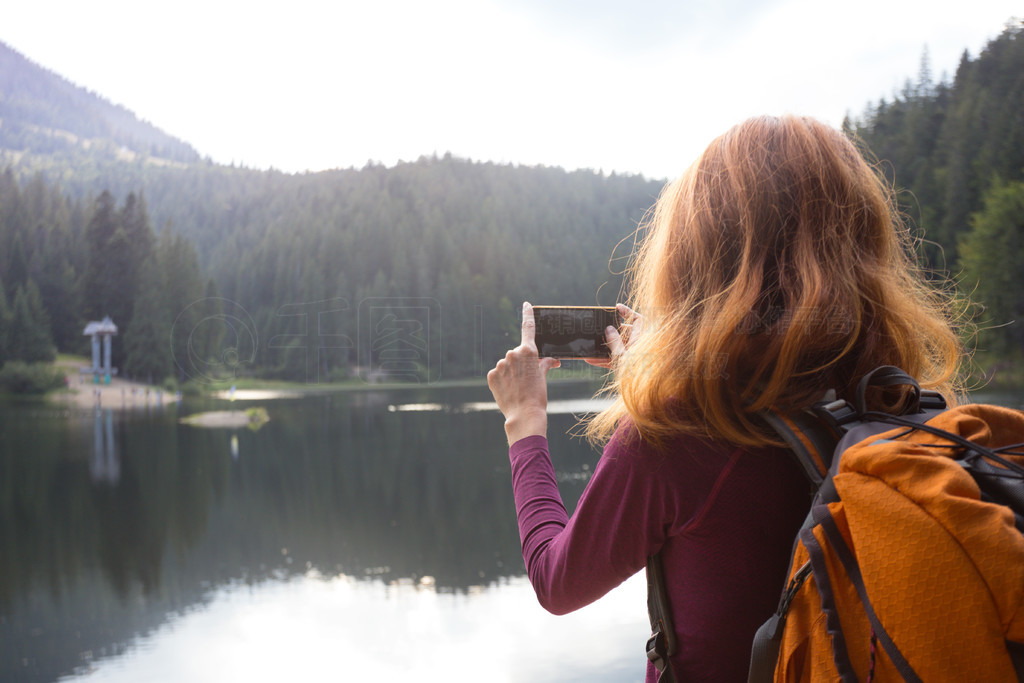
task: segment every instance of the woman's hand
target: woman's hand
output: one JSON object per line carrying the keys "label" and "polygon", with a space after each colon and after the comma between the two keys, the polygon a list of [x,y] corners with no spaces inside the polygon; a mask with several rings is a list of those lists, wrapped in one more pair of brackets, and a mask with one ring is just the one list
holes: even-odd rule
{"label": "woman's hand", "polygon": [[609,326],[605,331],[606,342],[611,351],[611,358],[606,360],[594,360],[588,359],[586,362],[592,365],[605,368],[610,368],[640,334],[642,330],[643,318],[622,303],[616,305],[617,312],[625,321],[618,330]]}
{"label": "woman's hand", "polygon": [[533,435],[546,436],[547,416],[547,396],[546,375],[549,370],[560,366],[560,362],[553,358],[539,358],[535,340],[535,320],[532,306],[524,301],[521,344],[508,352],[487,375],[488,383],[499,409],[505,417],[505,428],[509,445],[522,438]]}

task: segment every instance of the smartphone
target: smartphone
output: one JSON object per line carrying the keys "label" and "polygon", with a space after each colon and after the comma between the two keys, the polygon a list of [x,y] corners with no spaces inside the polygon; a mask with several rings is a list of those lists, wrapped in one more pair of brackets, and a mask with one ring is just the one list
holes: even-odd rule
{"label": "smartphone", "polygon": [[610,350],[606,343],[605,330],[609,325],[618,329],[619,319],[616,309],[612,307],[568,306],[533,306],[536,325],[535,342],[540,356],[564,359],[601,359],[610,357]]}

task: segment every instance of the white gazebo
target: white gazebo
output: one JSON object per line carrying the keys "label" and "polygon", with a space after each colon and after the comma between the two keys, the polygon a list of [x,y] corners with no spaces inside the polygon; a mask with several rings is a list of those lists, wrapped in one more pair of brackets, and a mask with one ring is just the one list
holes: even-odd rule
{"label": "white gazebo", "polygon": [[[111,368],[111,337],[117,334],[118,328],[111,320],[109,316],[100,321],[93,321],[88,323],[84,330],[83,335],[92,337],[92,368],[82,368],[82,373],[92,373],[97,380],[102,373],[108,380],[113,375],[117,375],[117,368]],[[100,365],[100,356],[101,336],[103,348],[103,366]]]}

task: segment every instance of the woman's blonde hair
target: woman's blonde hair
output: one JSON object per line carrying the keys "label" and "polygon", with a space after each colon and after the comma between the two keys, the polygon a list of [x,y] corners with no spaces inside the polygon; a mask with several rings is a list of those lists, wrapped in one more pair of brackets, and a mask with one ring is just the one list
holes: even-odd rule
{"label": "woman's blonde hair", "polygon": [[679,179],[666,187],[641,229],[638,249],[627,272],[628,305],[644,316],[645,327],[618,362],[610,390],[616,397],[613,405],[587,423],[587,436],[603,442],[626,415],[644,438],[656,442],[678,433],[691,433],[745,445],[775,443],[755,414],[768,406],[783,410],[811,405],[830,387],[849,397],[861,376],[880,365],[896,365],[953,401],[964,349],[953,327],[952,298],[928,283],[912,256],[913,241],[896,211],[891,190],[842,133],[810,118],[788,116],[751,118],[716,139]]}

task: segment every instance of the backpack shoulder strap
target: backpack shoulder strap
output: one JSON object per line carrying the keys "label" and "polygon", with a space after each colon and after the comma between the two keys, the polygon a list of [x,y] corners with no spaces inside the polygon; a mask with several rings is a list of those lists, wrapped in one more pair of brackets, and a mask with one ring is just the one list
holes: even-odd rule
{"label": "backpack shoulder strap", "polygon": [[765,409],[760,415],[764,420],[786,444],[797,460],[811,484],[817,489],[825,478],[831,465],[832,455],[839,436],[819,417],[810,411],[802,411],[788,415]]}
{"label": "backpack shoulder strap", "polygon": [[669,602],[661,552],[648,557],[646,568],[648,595],[648,609],[652,633],[646,647],[648,659],[653,663],[658,672],[657,683],[677,683],[670,657],[677,651],[677,640]]}
{"label": "backpack shoulder strap", "polygon": [[[765,421],[787,445],[802,468],[816,494],[826,482],[830,482],[830,474],[834,452],[842,431],[836,419],[823,419],[822,408],[787,415],[771,410],[762,411],[761,416]],[[772,681],[780,653],[781,637],[790,600],[810,574],[809,562],[795,576],[783,592],[778,609],[756,632],[752,644],[748,683],[764,683]],[[810,513],[801,528],[808,528],[814,524]],[[828,404],[840,409],[839,402],[834,401]],[[792,563],[787,572],[787,576],[793,573]]]}

